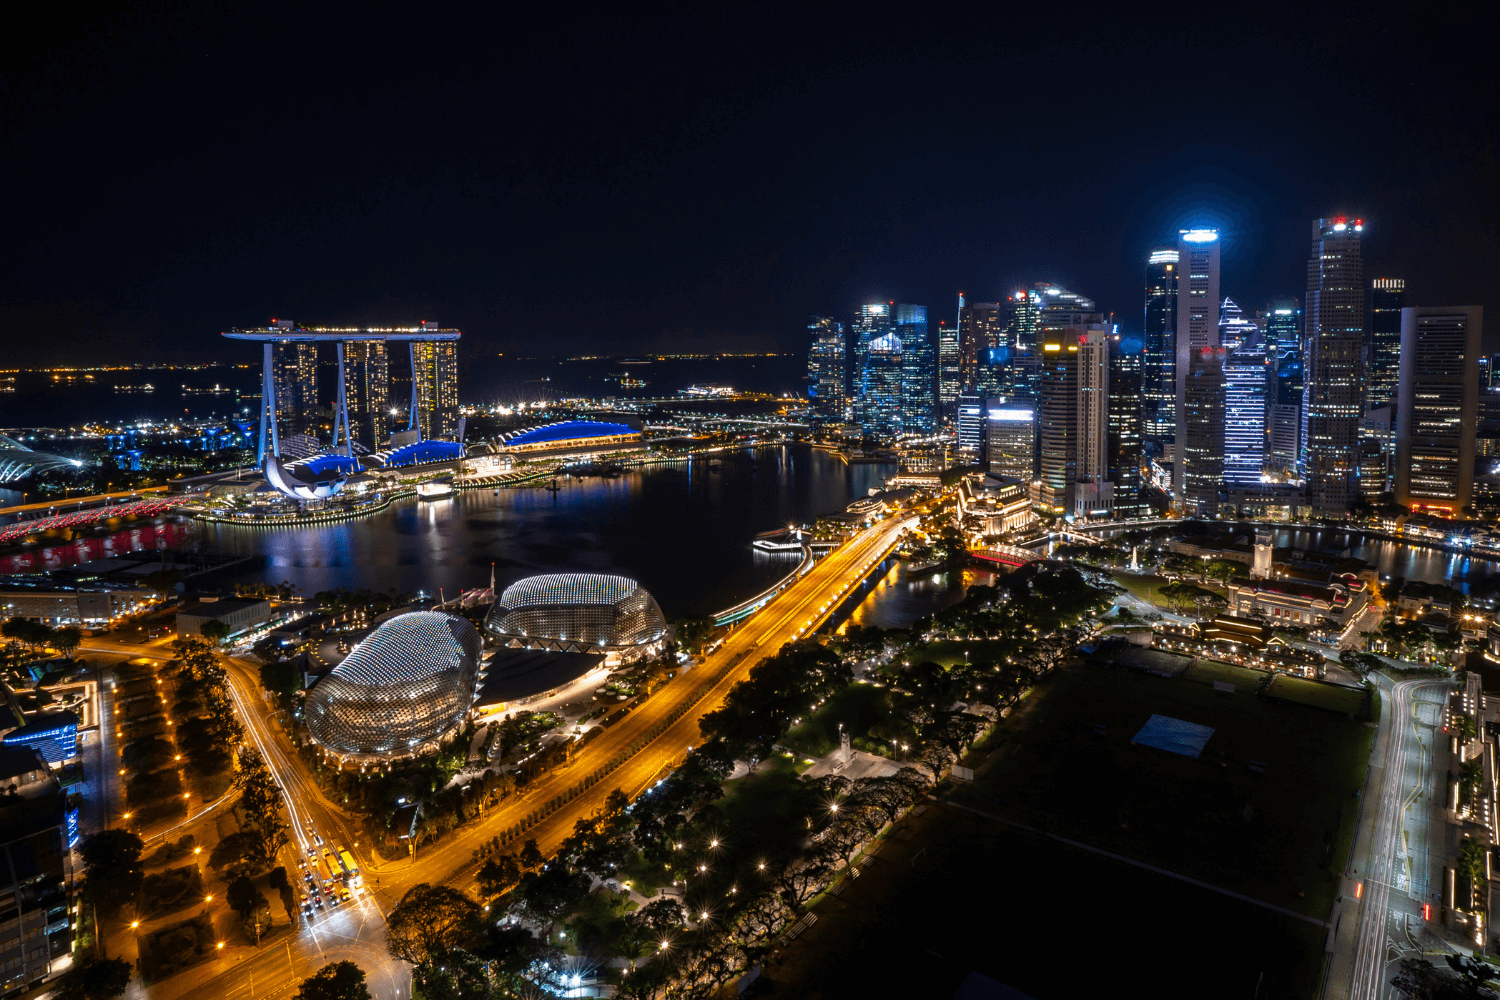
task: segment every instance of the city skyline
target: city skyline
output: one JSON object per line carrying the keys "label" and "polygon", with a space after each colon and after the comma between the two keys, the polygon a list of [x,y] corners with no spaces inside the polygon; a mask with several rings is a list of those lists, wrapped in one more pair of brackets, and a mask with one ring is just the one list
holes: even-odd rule
{"label": "city skyline", "polygon": [[[13,143],[39,152],[6,164],[13,186],[33,194],[10,209],[18,240],[0,268],[0,329],[40,331],[19,341],[22,363],[60,361],[78,351],[112,360],[171,352],[181,360],[214,356],[197,336],[286,313],[313,322],[380,322],[392,315],[435,316],[471,332],[473,352],[523,351],[564,338],[579,349],[796,349],[802,318],[876,300],[924,303],[946,320],[954,291],[997,302],[1027,280],[1084,288],[1133,328],[1141,249],[1194,224],[1222,229],[1237,302],[1302,293],[1297,258],[1308,219],[1328,212],[1363,215],[1372,269],[1404,277],[1426,302],[1484,301],[1493,297],[1494,204],[1484,196],[1495,153],[1474,137],[1492,134],[1494,109],[1461,83],[1478,65],[1390,23],[1309,13],[1289,41],[1282,21],[1217,11],[1183,30],[1254,73],[1193,92],[1182,114],[1217,123],[1210,138],[1148,138],[1120,109],[1150,106],[1161,84],[1139,67],[1168,60],[1178,44],[1140,20],[1116,14],[1075,26],[1104,61],[1086,81],[1052,74],[1058,42],[1039,11],[1006,24],[1007,63],[951,43],[952,24],[919,18],[895,38],[831,11],[806,13],[801,32],[734,15],[650,19],[632,28],[633,46],[612,46],[613,18],[595,13],[551,28],[546,19],[504,33],[522,56],[495,60],[487,44],[432,35],[420,27],[394,38],[369,25],[324,25],[360,42],[330,53],[317,44],[319,19],[291,36],[254,14],[167,23],[120,14],[89,22],[48,21],[9,67],[5,119]],[[1009,110],[982,96],[998,85],[1015,101],[1083,125],[1110,154],[1059,168],[1028,129],[1012,132]],[[1405,75],[1326,74],[1319,40],[1332,37],[1369,64],[1410,67]],[[564,82],[540,67],[573,63],[571,36],[610,50],[618,63],[577,65]],[[274,49],[304,67],[298,78],[226,72]],[[869,134],[919,136],[877,158],[847,157]],[[1349,142],[1329,143],[1315,122],[1325,107],[1343,107]],[[419,72],[405,56],[416,49],[443,52],[444,76]],[[358,70],[371,54],[407,68],[375,81]],[[839,57],[829,65],[810,48],[812,38],[837,38]],[[296,149],[297,169],[264,169],[276,148]],[[423,149],[421,157],[347,155],[350,150]],[[103,184],[95,142],[114,149]]]}
{"label": "city skyline", "polygon": [[1500,119],[1479,12],[1278,5],[1072,11],[740,3],[639,8],[587,4],[442,12],[142,4],[28,10],[0,62],[7,234],[0,262],[0,995],[30,1000],[464,1000],[890,996],[1064,1000],[1133,976],[1157,995],[1368,1000],[1500,996],[1500,415],[1500,325],[1483,323],[1500,289]]}

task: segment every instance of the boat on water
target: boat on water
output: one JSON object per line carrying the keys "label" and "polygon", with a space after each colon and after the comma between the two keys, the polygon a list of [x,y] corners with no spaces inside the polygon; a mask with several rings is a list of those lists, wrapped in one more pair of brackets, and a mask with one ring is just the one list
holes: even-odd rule
{"label": "boat on water", "polygon": [[416,488],[417,500],[422,501],[428,501],[444,499],[454,496],[456,492],[451,482],[437,481],[420,483]]}

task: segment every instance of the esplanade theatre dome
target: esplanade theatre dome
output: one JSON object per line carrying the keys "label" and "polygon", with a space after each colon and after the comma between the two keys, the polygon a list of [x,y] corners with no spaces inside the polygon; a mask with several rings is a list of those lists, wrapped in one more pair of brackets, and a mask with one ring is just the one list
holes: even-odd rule
{"label": "esplanade theatre dome", "polygon": [[381,624],[308,692],[304,713],[312,737],[320,746],[338,755],[389,756],[410,753],[450,732],[463,721],[471,705],[482,647],[481,635],[467,619],[433,611],[403,613]]}
{"label": "esplanade theatre dome", "polygon": [[485,620],[485,630],[511,646],[586,652],[629,652],[652,646],[664,638],[668,627],[654,598],[634,581],[620,576],[591,574],[550,574],[525,578],[507,587],[494,603]]}

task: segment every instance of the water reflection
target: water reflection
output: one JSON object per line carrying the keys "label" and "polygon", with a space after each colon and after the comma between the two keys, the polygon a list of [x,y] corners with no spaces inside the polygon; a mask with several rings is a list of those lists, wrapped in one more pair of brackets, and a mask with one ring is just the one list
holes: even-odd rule
{"label": "water reflection", "polygon": [[864,599],[849,616],[847,624],[885,628],[908,628],[921,617],[933,614],[961,600],[969,586],[976,584],[992,586],[1000,574],[984,570],[971,569],[936,571],[910,572],[905,563],[894,563],[884,574],[869,581]]}
{"label": "water reflection", "polygon": [[889,464],[847,465],[825,452],[800,445],[723,453],[686,462],[635,469],[613,479],[560,479],[558,492],[537,488],[466,492],[434,503],[406,500],[367,518],[290,530],[203,524],[201,534],[208,549],[266,557],[265,569],[244,580],[291,581],[306,594],[337,587],[455,594],[459,589],[487,585],[492,562],[500,585],[541,572],[612,572],[634,577],[652,592],[669,616],[714,612],[750,596],[790,570],[792,563],[751,549],[755,534],[841,509],[895,472]]}
{"label": "water reflection", "polygon": [[1382,576],[1390,576],[1432,583],[1447,583],[1466,591],[1470,582],[1500,575],[1500,561],[1473,558],[1465,554],[1427,547],[1409,545],[1389,539],[1359,535],[1337,530],[1280,529],[1275,532],[1275,544],[1311,550],[1343,552],[1372,564]]}

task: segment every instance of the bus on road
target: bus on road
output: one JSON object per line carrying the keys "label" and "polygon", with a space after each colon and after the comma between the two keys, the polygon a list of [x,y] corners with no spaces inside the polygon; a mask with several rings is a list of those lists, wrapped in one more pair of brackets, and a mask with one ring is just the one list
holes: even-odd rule
{"label": "bus on road", "polygon": [[359,870],[351,854],[344,848],[340,848],[338,855],[340,861],[346,874],[349,884],[354,885],[359,885]]}

